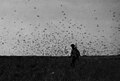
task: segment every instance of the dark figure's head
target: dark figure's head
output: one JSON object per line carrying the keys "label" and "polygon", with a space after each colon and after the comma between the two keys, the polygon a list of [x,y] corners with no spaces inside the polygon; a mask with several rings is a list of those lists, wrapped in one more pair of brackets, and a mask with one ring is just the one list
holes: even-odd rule
{"label": "dark figure's head", "polygon": [[75,48],[75,45],[73,44],[70,45],[72,46],[70,47]]}

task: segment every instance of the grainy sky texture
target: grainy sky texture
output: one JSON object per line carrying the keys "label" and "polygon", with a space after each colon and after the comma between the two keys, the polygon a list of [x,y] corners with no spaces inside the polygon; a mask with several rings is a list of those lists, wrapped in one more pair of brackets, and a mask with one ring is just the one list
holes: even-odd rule
{"label": "grainy sky texture", "polygon": [[85,49],[87,52],[84,54],[89,55],[109,55],[116,54],[120,53],[120,0],[0,0],[0,54],[3,55],[50,55],[65,56],[70,54],[70,49],[71,51],[70,44],[72,43],[76,43],[78,48],[82,55],[85,55],[81,52]]}

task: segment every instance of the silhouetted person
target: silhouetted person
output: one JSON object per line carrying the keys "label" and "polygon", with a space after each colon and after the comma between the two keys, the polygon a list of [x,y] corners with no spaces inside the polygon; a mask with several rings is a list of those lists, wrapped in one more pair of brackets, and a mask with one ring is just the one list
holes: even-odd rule
{"label": "silhouetted person", "polygon": [[72,48],[71,52],[71,56],[69,57],[72,57],[72,61],[71,66],[74,67],[75,67],[75,64],[76,60],[79,60],[80,53],[76,46],[73,44],[71,44],[71,48]]}

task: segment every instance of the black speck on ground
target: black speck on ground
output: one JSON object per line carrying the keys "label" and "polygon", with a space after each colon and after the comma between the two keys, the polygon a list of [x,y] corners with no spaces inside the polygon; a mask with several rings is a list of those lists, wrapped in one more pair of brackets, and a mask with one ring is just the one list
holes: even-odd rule
{"label": "black speck on ground", "polygon": [[76,61],[76,64],[74,68],[73,69],[70,65],[72,59],[71,58],[66,56],[67,57],[63,57],[37,56],[13,56],[9,57],[5,56],[7,57],[0,57],[0,81],[120,81],[120,57],[118,56],[84,56],[79,58],[79,61]]}

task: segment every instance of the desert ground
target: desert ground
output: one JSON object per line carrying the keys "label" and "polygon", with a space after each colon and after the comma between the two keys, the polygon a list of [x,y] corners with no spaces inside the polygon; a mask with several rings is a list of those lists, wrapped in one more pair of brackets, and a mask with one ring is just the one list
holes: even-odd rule
{"label": "desert ground", "polygon": [[120,79],[120,57],[118,56],[83,56],[79,58],[79,61],[76,61],[76,64],[74,68],[70,66],[70,64],[72,59],[68,56],[60,57],[61,56],[56,57],[50,56],[38,56],[40,57],[32,56],[13,56],[9,57],[3,56],[5,57],[0,57],[0,81],[119,81]]}

